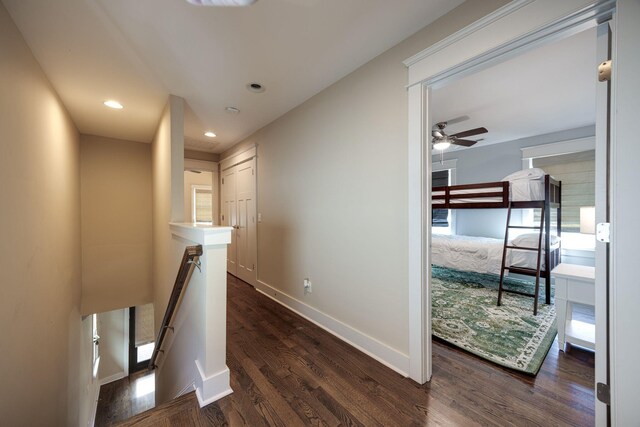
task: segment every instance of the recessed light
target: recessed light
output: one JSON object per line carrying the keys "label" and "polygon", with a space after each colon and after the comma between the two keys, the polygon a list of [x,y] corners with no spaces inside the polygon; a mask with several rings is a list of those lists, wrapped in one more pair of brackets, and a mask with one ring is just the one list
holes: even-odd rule
{"label": "recessed light", "polygon": [[225,107],[225,111],[230,114],[237,114],[241,111],[239,109],[235,107],[232,107],[228,106],[230,107]]}
{"label": "recessed light", "polygon": [[265,87],[261,84],[256,82],[254,82],[247,84],[247,86],[246,86],[249,91],[256,93],[261,93],[265,91]]}
{"label": "recessed light", "polygon": [[123,109],[123,105],[117,101],[115,100],[105,100],[103,104],[108,107],[114,109]]}
{"label": "recessed light", "polygon": [[211,131],[208,131],[204,133],[205,136],[211,138],[217,137],[215,133]]}

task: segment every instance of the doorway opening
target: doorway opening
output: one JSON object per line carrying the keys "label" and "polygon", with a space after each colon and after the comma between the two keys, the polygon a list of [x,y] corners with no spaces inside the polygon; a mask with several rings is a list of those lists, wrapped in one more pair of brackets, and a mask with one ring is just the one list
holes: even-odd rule
{"label": "doorway opening", "polygon": [[[450,83],[516,55],[567,37],[590,28],[598,27],[595,44],[598,60],[609,54],[609,24],[615,4],[610,2],[604,7],[589,6],[576,12],[557,7],[550,8],[538,2],[512,2],[485,19],[453,35],[447,41],[424,51],[404,62],[409,68],[409,221],[410,249],[409,253],[410,287],[410,376],[420,383],[427,381],[432,375],[431,354],[431,322],[432,294],[431,212],[432,206],[431,178],[432,167],[431,135],[432,125],[437,124],[432,93]],[[602,154],[608,150],[608,83],[596,89],[597,97],[595,140],[596,144],[596,182],[600,191],[596,193],[596,218],[600,221],[608,219],[608,204],[601,201],[607,198],[608,188],[600,185],[609,170]],[[599,276],[608,277],[608,258],[602,246],[598,245],[595,260]],[[596,320],[596,331],[606,322],[606,299],[599,296],[594,304],[605,310],[596,311],[596,319],[601,316],[601,321]],[[596,346],[599,360],[606,366],[607,346]],[[605,412],[601,404],[596,405],[596,420]],[[507,24],[518,28],[517,33],[510,33],[506,28]],[[456,167],[458,182],[462,168]],[[502,79],[502,75],[495,75],[496,80]],[[462,62],[458,58],[472,58]],[[518,107],[527,100],[521,99]],[[457,215],[458,226],[462,219]],[[483,223],[481,218],[475,223]]]}

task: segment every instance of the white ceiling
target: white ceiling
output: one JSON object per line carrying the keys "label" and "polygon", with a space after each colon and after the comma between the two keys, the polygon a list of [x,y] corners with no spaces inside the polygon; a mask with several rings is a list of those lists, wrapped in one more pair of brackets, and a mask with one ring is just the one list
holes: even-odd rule
{"label": "white ceiling", "polygon": [[[152,138],[169,93],[186,98],[185,125],[185,147],[203,151],[220,152],[267,124],[455,7],[463,0],[260,0],[253,6],[245,8],[217,8],[193,6],[182,0],[2,0],[82,133],[149,142]],[[249,93],[244,86],[253,81],[261,82],[268,89],[262,94]],[[119,111],[106,109],[101,102],[111,98],[119,100],[126,107]],[[230,115],[223,110],[227,105],[241,109],[239,115]],[[212,130],[219,136],[212,140],[203,136],[204,130]]]}
{"label": "white ceiling", "polygon": [[[469,119],[448,127],[444,130],[449,134],[483,126],[490,132],[476,137],[485,139],[472,148],[595,124],[595,104],[597,77],[596,68],[596,32],[594,28],[536,49],[446,85],[433,91],[432,106],[434,123],[468,115]],[[464,148],[453,146],[446,151]]]}

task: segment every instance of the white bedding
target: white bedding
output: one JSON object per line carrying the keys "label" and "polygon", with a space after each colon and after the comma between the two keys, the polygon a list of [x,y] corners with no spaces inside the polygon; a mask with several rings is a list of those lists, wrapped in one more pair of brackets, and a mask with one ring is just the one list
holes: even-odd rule
{"label": "white bedding", "polygon": [[[482,237],[451,235],[442,235],[432,234],[431,259],[432,264],[444,267],[465,271],[499,274],[501,265],[504,240]],[[509,249],[507,255],[507,265],[535,269],[537,261],[537,252],[520,250],[513,250]],[[531,246],[530,241],[517,238],[510,242],[510,245],[526,247],[537,247],[537,242]],[[541,269],[545,268],[544,259],[541,259]],[[552,248],[559,243],[552,241]]]}

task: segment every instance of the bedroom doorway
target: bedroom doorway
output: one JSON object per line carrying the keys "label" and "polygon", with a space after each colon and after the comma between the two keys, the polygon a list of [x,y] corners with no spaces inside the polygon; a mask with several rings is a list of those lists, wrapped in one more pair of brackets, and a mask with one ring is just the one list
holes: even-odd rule
{"label": "bedroom doorway", "polygon": [[[512,2],[472,29],[465,29],[437,48],[432,48],[405,61],[409,69],[409,93],[410,183],[421,183],[416,187],[411,184],[410,197],[410,281],[410,376],[421,384],[431,377],[431,305],[432,301],[431,264],[431,174],[432,170],[431,145],[431,125],[436,123],[434,93],[439,87],[521,53],[554,41],[561,41],[586,29],[597,27],[597,22],[604,22],[597,31],[599,35],[593,44],[599,58],[608,57],[609,35],[608,20],[612,16],[614,3],[604,8],[587,7],[576,13],[559,5],[550,7],[539,2]],[[608,83],[598,88],[596,114],[595,139],[597,188],[595,204],[596,222],[607,222],[607,146],[608,142],[607,95]],[[606,334],[606,301],[601,293],[606,291],[608,274],[605,244],[596,249],[597,282],[598,330]],[[597,347],[596,381],[607,383],[607,348]],[[596,404],[596,418],[599,424],[606,413],[606,406]],[[519,28],[521,32],[510,33],[504,26]],[[464,57],[473,58],[460,63],[456,58]],[[488,33],[501,35],[495,38],[487,37]],[[461,167],[457,171],[460,182]],[[493,25],[500,19],[501,26]],[[458,216],[458,227],[462,219]],[[523,38],[514,36],[524,34]]]}

